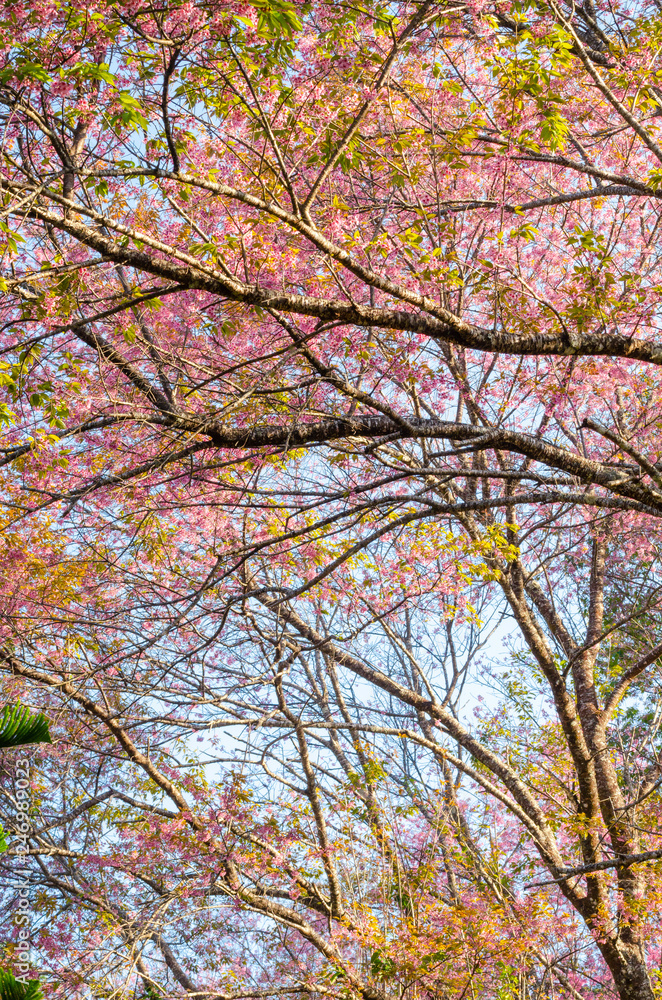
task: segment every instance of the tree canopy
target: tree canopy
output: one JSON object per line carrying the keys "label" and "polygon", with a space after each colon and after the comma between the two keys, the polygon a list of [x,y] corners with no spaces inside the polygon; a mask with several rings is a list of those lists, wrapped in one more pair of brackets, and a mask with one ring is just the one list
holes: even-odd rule
{"label": "tree canopy", "polygon": [[13,1],[0,4],[0,287],[0,664],[2,693],[48,716],[53,745],[31,750],[29,853],[17,850],[15,751],[2,754],[0,816],[10,848],[0,858],[5,960],[10,967],[20,932],[11,922],[18,870],[30,883],[32,959],[48,996],[61,999],[338,997],[350,1000],[570,997],[650,1000],[660,995],[662,631],[660,626],[662,481],[661,391],[662,5],[621,0],[398,0],[389,4],[283,0]]}

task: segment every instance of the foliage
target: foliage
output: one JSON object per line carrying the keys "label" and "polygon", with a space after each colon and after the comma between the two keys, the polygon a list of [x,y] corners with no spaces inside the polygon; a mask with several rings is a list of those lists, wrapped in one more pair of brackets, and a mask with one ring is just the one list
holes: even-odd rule
{"label": "foliage", "polygon": [[[556,996],[651,1000],[659,991],[662,683],[660,228],[662,17],[658,3],[499,0],[347,4],[320,0],[166,0],[156,8],[124,0],[0,2],[0,425],[0,681],[7,706],[0,727],[11,747],[40,739],[19,780],[7,755],[0,770],[0,819],[9,831],[30,784],[30,822],[0,858],[7,966],[26,935],[56,1000],[142,997],[498,998]],[[29,888],[30,931],[15,926],[17,866]],[[57,719],[58,739],[51,744],[46,718]]]}
{"label": "foliage", "polygon": [[0,716],[0,747],[4,748],[13,747],[36,743],[51,743],[47,718],[41,713],[31,713],[27,707],[19,705],[6,705]]}
{"label": "foliage", "polygon": [[10,972],[0,969],[0,997],[4,1000],[43,1000],[43,992],[38,980],[31,980],[26,983],[17,980]]}

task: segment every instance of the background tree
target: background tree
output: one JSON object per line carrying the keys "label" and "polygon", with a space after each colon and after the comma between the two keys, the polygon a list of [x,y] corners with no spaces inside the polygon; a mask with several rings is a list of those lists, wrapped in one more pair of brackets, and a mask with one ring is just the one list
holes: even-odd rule
{"label": "background tree", "polygon": [[[159,9],[126,3],[6,5],[2,8],[3,234],[2,658],[8,694],[23,692],[57,719],[61,742],[40,756],[34,835],[35,942],[56,994],[249,996],[277,994],[503,996],[509,991],[653,998],[659,961],[658,818],[659,517],[662,506],[659,425],[659,43],[662,25],[658,7],[546,3],[517,4],[167,3]],[[511,674],[485,659],[482,676],[505,687],[475,717],[461,691],[465,674],[485,653],[490,621],[511,639]]]}

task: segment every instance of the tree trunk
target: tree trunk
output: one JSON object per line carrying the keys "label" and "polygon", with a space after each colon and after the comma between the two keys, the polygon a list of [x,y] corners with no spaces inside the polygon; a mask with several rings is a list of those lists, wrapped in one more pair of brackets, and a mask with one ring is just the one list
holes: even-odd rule
{"label": "tree trunk", "polygon": [[601,950],[613,976],[617,992],[620,1000],[656,1000],[650,979],[645,959],[643,947],[640,943],[625,943],[622,939],[618,941],[612,941],[602,945]]}

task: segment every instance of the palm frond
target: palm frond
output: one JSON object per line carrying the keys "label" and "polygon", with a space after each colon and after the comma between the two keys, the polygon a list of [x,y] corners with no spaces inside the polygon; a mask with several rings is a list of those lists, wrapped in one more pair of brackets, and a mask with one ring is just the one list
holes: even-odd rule
{"label": "palm frond", "polygon": [[6,970],[0,969],[0,1000],[44,1000],[44,995],[39,980],[29,980],[24,983],[17,980],[12,973]]}
{"label": "palm frond", "polygon": [[8,748],[33,743],[51,743],[47,719],[42,713],[32,714],[28,708],[20,705],[6,705],[0,717],[0,748]]}

